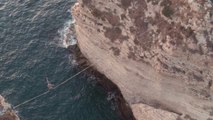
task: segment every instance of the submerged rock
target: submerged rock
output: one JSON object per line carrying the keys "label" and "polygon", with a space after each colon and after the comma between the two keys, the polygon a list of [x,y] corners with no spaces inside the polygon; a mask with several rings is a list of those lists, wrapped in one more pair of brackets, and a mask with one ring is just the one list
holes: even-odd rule
{"label": "submerged rock", "polygon": [[[180,116],[176,119],[186,119],[209,120],[213,119],[212,110],[213,112],[213,65],[213,8],[210,0],[79,0],[73,8],[72,13],[76,21],[75,26],[79,49],[83,54],[96,68],[99,71],[108,77],[113,83],[117,85],[126,100],[130,106],[145,104],[153,107],[175,113]],[[136,107],[132,107],[134,113]],[[135,118],[139,120],[142,118]]]}

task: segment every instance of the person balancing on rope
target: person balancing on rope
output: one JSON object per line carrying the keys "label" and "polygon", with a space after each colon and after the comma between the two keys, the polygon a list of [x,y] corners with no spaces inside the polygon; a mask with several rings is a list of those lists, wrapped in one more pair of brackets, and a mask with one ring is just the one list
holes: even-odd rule
{"label": "person balancing on rope", "polygon": [[15,109],[30,102],[43,96],[51,92],[50,91],[50,90],[55,89],[56,89],[61,86],[63,85],[74,78],[82,73],[93,66],[93,64],[90,64],[89,66],[77,73],[64,81],[59,84],[55,86],[53,84],[52,85],[48,79],[48,77],[46,77],[47,86],[49,90],[44,92],[42,92],[42,93],[27,100],[23,102],[18,104],[19,105],[14,106],[13,109]]}
{"label": "person balancing on rope", "polygon": [[47,86],[49,90],[51,90],[55,87],[54,86],[48,79],[48,77],[46,77]]}

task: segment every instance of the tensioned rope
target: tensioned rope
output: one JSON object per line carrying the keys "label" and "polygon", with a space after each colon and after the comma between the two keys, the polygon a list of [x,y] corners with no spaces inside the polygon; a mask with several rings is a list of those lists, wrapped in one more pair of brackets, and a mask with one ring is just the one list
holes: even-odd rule
{"label": "tensioned rope", "polygon": [[[88,69],[94,65],[92,64],[90,65],[84,69],[72,76],[66,80],[62,82],[54,87],[52,88],[55,89],[56,89],[66,83],[80,74]],[[13,107],[15,109],[19,107],[32,101],[38,98],[47,94],[51,92],[51,90],[47,90],[49,91],[46,91],[38,95],[23,102]]]}
{"label": "tensioned rope", "polygon": [[[19,107],[32,101],[40,97],[49,93],[50,92],[52,91],[49,90],[47,91],[46,91],[36,96],[21,103],[13,107],[15,109]],[[91,64],[91,65],[82,70],[76,74],[64,81],[52,88],[55,89],[56,89],[69,81],[83,72],[93,66],[93,64]],[[148,30],[140,34],[143,35],[151,30]],[[156,24],[157,25],[161,23],[165,21],[161,21]]]}

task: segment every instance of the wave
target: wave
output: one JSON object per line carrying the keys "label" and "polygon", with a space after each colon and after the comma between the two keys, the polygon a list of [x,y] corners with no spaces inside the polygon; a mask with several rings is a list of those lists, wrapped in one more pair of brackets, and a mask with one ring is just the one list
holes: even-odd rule
{"label": "wave", "polygon": [[0,2],[0,11],[5,9],[6,8],[6,4],[1,4]]}
{"label": "wave", "polygon": [[77,44],[76,36],[75,33],[74,26],[75,20],[70,20],[65,23],[63,28],[58,31],[59,35],[60,33],[59,43],[61,47],[67,48],[68,46]]}

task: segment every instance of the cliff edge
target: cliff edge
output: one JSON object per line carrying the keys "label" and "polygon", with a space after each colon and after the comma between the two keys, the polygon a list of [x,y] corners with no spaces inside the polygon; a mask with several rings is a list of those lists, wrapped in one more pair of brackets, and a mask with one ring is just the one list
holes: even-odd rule
{"label": "cliff edge", "polygon": [[170,120],[180,119],[193,120],[213,120],[213,30],[213,10],[212,1],[208,0],[79,0],[72,9],[72,13],[76,21],[75,26],[79,47],[84,56],[94,65],[96,69],[108,77],[113,83],[117,85],[125,99],[131,107],[135,117],[139,120],[157,120],[155,119]]}

